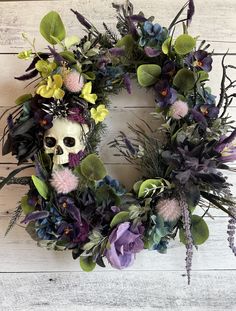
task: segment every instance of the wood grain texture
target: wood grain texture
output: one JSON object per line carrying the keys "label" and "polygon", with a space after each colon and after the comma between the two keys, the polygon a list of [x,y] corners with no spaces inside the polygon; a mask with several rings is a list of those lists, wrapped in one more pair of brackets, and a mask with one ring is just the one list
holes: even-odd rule
{"label": "wood grain texture", "polygon": [[29,311],[33,310],[48,311],[56,310],[61,311],[124,311],[128,310],[137,311],[139,310],[148,311],[160,310],[165,311],[187,311],[191,310],[212,311],[232,311],[236,309],[235,297],[236,293],[235,281],[236,275],[236,271],[209,272],[205,271],[197,272],[192,272],[192,285],[188,287],[185,276],[183,278],[183,272],[162,271],[158,271],[154,273],[149,271],[111,271],[106,273],[100,272],[95,272],[90,274],[80,273],[36,273],[14,274],[2,274],[0,278],[0,305],[2,311],[13,311],[20,310]]}
{"label": "wood grain texture", "polygon": [[[116,271],[109,267],[105,270],[99,267],[90,275],[80,271],[79,262],[72,259],[70,252],[53,252],[38,248],[21,226],[16,226],[5,239],[3,236],[11,214],[20,198],[28,188],[14,185],[4,188],[0,194],[0,311],[75,311],[111,311],[142,310],[215,311],[236,310],[236,261],[227,244],[227,218],[215,209],[210,213],[215,216],[215,220],[207,218],[210,230],[210,239],[194,253],[192,280],[191,286],[187,286],[184,267],[185,249],[178,241],[172,243],[166,255],[145,251],[137,255],[137,259],[134,265],[125,271]],[[112,0],[74,0],[24,1],[0,1],[0,114],[8,107],[13,105],[16,97],[34,88],[23,89],[26,84],[16,81],[13,77],[22,74],[28,63],[17,59],[15,54],[30,46],[22,40],[21,33],[26,31],[31,39],[35,37],[38,49],[45,48],[47,42],[40,38],[38,28],[42,16],[51,10],[58,10],[61,14],[70,35],[83,35],[82,29],[69,9],[77,9],[95,24],[100,30],[103,21],[114,29],[115,24],[114,13],[111,4]],[[107,143],[121,130],[125,130],[127,122],[134,123],[141,117],[148,119],[153,106],[153,95],[135,86],[131,98],[124,92],[118,96],[111,96],[112,106],[111,113],[107,120],[108,130],[101,145],[100,153],[105,162],[109,174],[117,178],[128,187],[141,176],[139,172],[119,158],[113,156],[113,151],[107,148]],[[210,41],[212,50],[223,55],[229,47],[229,53],[236,54],[236,30],[235,26],[236,8],[236,0],[195,0],[196,13],[191,26],[191,34]],[[156,21],[167,26],[186,0],[167,1],[163,0],[133,0],[136,11],[143,10],[147,15],[156,15]],[[221,56],[214,56],[214,68],[210,75],[212,92],[218,97],[221,77]],[[15,168],[16,160],[9,156],[0,157],[0,176],[5,176]],[[236,197],[236,173],[230,172],[227,177],[232,185],[232,193]],[[236,65],[236,55],[227,56],[227,62]],[[230,115],[236,120],[236,102],[230,110]],[[4,123],[0,122],[0,134]],[[236,71],[231,78],[236,79]],[[33,170],[24,173],[32,174]],[[196,211],[199,215],[202,211]]]}
{"label": "wood grain texture", "polygon": [[[0,272],[20,272],[60,271],[81,271],[78,260],[73,261],[70,251],[57,252],[47,250],[43,248],[37,248],[36,244],[25,231],[22,227],[16,226],[4,239],[3,237],[9,221],[9,217],[0,217],[0,236],[1,240],[0,257]],[[193,267],[193,271],[212,270],[236,269],[236,261],[231,251],[228,246],[227,237],[227,227],[228,217],[215,217],[216,220],[206,219],[209,226],[210,234],[209,240],[204,244],[199,246],[198,251],[194,250]],[[177,236],[176,241],[171,242],[167,254],[162,255],[155,251],[143,251],[137,255],[134,265],[125,270],[140,271],[148,270],[155,271],[167,271],[171,270],[180,271],[185,269],[185,249],[184,245],[180,243]],[[95,271],[102,271],[105,273],[109,270],[113,270],[109,264],[106,269],[97,267]]]}
{"label": "wood grain texture", "polygon": [[[21,35],[22,32],[27,32],[30,37],[37,37],[37,46],[41,47],[45,47],[45,41],[38,37],[38,28],[42,16],[51,10],[56,10],[60,12],[70,35],[75,33],[82,36],[82,29],[79,25],[70,9],[71,8],[78,10],[90,20],[94,23],[97,28],[101,30],[103,21],[114,29],[115,21],[115,12],[111,5],[111,0],[100,0],[98,6],[97,1],[91,0],[69,0],[61,0],[59,1],[30,1],[25,4],[21,2],[20,15],[16,9],[17,1],[7,2],[0,2],[0,12],[3,12],[0,17],[0,52],[14,52],[27,46],[22,40]],[[191,34],[198,35],[207,40],[216,42],[218,51],[222,52],[222,42],[236,42],[236,30],[233,26],[236,12],[236,5],[234,1],[230,0],[220,1],[222,0],[214,0],[214,7],[211,0],[196,0],[196,15],[191,27]],[[157,21],[161,24],[168,26],[179,10],[184,5],[185,1],[179,0],[168,2],[165,0],[159,0],[158,3],[154,0],[149,0],[145,3],[141,0],[134,0],[135,13],[142,9],[147,16],[155,15]],[[230,51],[236,53],[235,48]]]}

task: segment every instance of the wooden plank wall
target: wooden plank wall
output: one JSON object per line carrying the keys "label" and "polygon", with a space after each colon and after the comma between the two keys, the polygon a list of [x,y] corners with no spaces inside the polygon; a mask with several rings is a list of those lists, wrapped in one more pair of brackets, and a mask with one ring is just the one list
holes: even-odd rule
{"label": "wooden plank wall", "polygon": [[[11,214],[25,188],[20,186],[8,186],[0,194],[0,310],[20,310],[24,311],[39,310],[144,310],[236,310],[236,261],[227,244],[227,217],[216,211],[212,212],[215,220],[209,219],[210,237],[208,242],[195,251],[193,263],[192,284],[187,286],[184,267],[185,250],[178,241],[172,243],[167,255],[146,251],[138,255],[135,264],[130,268],[122,272],[113,270],[109,267],[105,270],[100,268],[89,274],[81,272],[78,261],[73,261],[69,253],[57,253],[38,248],[19,225],[4,239],[4,233]],[[51,10],[58,10],[68,28],[68,34],[82,34],[81,29],[69,8],[77,9],[100,28],[103,21],[113,28],[115,24],[114,13],[111,6],[111,0],[80,0],[28,1],[0,1],[0,113],[14,104],[14,99],[22,93],[24,85],[12,78],[21,74],[26,66],[24,62],[17,59],[15,54],[29,46],[21,39],[21,33],[26,31],[31,38],[35,37],[38,49],[43,49],[46,45],[38,33],[39,22],[44,14]],[[211,88],[218,96],[221,76],[221,57],[229,49],[228,62],[236,66],[236,0],[195,0],[196,12],[191,28],[191,33],[208,40],[217,54],[214,58],[214,69],[211,74]],[[106,144],[121,130],[125,131],[127,127],[126,123],[137,123],[141,117],[151,121],[149,114],[153,105],[153,94],[141,90],[134,85],[133,95],[129,97],[125,92],[116,97],[112,97],[112,109],[107,121],[108,129],[101,145],[101,155],[106,163],[109,173],[128,185],[138,177],[138,173],[120,158],[113,157],[113,151],[108,149]],[[158,22],[167,26],[185,1],[181,0],[170,1],[162,0],[132,0],[137,11],[142,10],[148,15],[155,15]],[[0,157],[0,176],[7,175],[14,167],[15,161],[11,156]],[[229,175],[229,180],[233,185],[232,190],[235,195],[236,177],[233,173]],[[236,101],[229,111],[232,116],[236,118]],[[0,132],[2,132],[4,123],[0,123]]]}

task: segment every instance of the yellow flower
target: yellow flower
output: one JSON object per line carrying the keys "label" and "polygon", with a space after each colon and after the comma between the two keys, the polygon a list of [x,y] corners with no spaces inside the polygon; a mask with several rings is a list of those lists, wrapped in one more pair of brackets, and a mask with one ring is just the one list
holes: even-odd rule
{"label": "yellow flower", "polygon": [[99,122],[105,121],[104,120],[109,113],[110,112],[106,109],[105,105],[100,105],[96,108],[93,108],[90,110],[91,114],[91,118],[94,119],[95,123],[97,124]]}
{"label": "yellow flower", "polygon": [[57,66],[55,62],[51,62],[51,63],[48,61],[43,60],[39,60],[36,64],[35,67],[41,74],[41,75],[43,78],[48,77]]}
{"label": "yellow flower", "polygon": [[61,88],[63,84],[63,81],[61,75],[57,74],[55,76],[54,74],[52,78],[50,75],[47,79],[47,84],[44,83],[40,85],[36,91],[36,93],[40,95],[45,98],[49,98],[53,97],[56,99],[62,99],[65,93]]}
{"label": "yellow flower", "polygon": [[92,89],[92,83],[91,81],[89,82],[84,84],[83,89],[82,89],[80,97],[84,99],[88,102],[92,104],[95,104],[95,102],[97,99],[97,95],[91,93]]}
{"label": "yellow flower", "polygon": [[31,49],[29,50],[23,51],[19,53],[18,53],[17,57],[20,59],[23,59],[28,60],[31,56],[32,54],[32,50]]}

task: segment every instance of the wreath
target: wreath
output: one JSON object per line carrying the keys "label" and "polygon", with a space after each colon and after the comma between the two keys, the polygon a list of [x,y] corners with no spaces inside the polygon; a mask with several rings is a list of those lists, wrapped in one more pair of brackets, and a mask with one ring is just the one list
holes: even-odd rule
{"label": "wreath", "polygon": [[[79,257],[81,268],[90,272],[97,265],[105,267],[104,258],[115,268],[121,269],[131,265],[137,253],[144,249],[156,250],[161,253],[166,252],[169,241],[179,235],[180,240],[186,247],[186,267],[189,283],[193,249],[207,240],[209,233],[204,217],[212,207],[220,209],[229,215],[228,236],[229,245],[236,256],[234,238],[236,219],[236,210],[224,172],[231,169],[225,164],[236,159],[235,139],[236,131],[227,111],[236,94],[231,91],[236,84],[227,74],[227,68],[224,55],[222,62],[222,76],[221,91],[218,102],[207,85],[212,67],[212,53],[207,51],[210,46],[187,33],[194,11],[194,1],[189,0],[179,12],[168,27],[164,27],[155,22],[153,17],[146,18],[142,12],[135,14],[132,5],[129,1],[124,5],[113,4],[118,19],[116,35],[104,22],[105,33],[101,32],[77,11],[71,10],[85,29],[86,35],[81,39],[76,36],[67,37],[64,25],[58,13],[53,11],[44,16],[40,24],[40,32],[50,45],[45,52],[39,52],[27,36],[23,35],[31,48],[18,54],[18,58],[31,61],[24,75],[15,78],[22,81],[29,80],[36,86],[34,94],[25,94],[16,99],[16,105],[9,114],[3,136],[3,154],[12,153],[22,165],[1,181],[1,188],[7,183],[20,183],[29,185],[29,191],[22,198],[13,215],[6,233],[25,215],[21,223],[26,225],[25,229],[38,244],[52,250],[71,250],[74,259]],[[101,134],[105,129],[104,120],[109,112],[109,96],[125,88],[132,97],[131,79],[136,79],[141,87],[155,92],[152,116],[163,121],[161,127],[151,128],[144,119],[141,125],[128,125],[133,134],[132,140],[123,132],[110,143],[110,147],[118,149],[120,154],[140,170],[141,179],[134,184],[131,190],[124,188],[119,181],[107,175],[106,170],[97,152]],[[27,167],[35,167],[35,173],[32,177],[16,178],[16,174]],[[178,23],[183,25],[183,33],[177,37],[173,34]],[[197,205],[203,209],[202,216],[194,212]],[[182,14],[186,9],[187,17],[183,19]]]}

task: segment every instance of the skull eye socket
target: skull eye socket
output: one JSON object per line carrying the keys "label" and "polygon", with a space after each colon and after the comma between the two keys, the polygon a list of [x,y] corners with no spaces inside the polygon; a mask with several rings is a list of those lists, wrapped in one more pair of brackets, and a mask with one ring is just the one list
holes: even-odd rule
{"label": "skull eye socket", "polygon": [[52,137],[45,137],[45,145],[50,148],[54,147],[56,144],[56,139]]}
{"label": "skull eye socket", "polygon": [[75,139],[72,137],[65,137],[63,140],[64,145],[68,147],[72,147],[75,146]]}

